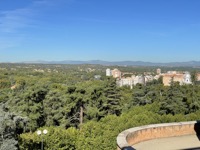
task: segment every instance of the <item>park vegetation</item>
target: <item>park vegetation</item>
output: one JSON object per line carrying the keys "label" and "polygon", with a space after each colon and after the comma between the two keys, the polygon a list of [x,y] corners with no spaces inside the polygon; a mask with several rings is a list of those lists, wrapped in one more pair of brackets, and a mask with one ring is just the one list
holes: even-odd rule
{"label": "park vegetation", "polygon": [[[48,133],[43,136],[44,144],[44,148],[48,150],[109,150],[116,149],[116,138],[119,133],[125,129],[148,124],[197,120],[200,115],[200,85],[196,81],[195,74],[199,70],[195,68],[187,68],[193,74],[193,84],[180,86],[177,82],[173,82],[167,87],[162,85],[162,78],[155,80],[144,85],[138,84],[131,89],[128,87],[117,87],[116,82],[114,78],[105,76],[106,66],[94,65],[58,65],[24,64],[0,64],[0,150],[36,150],[40,149],[41,137],[36,134],[37,129],[47,129]],[[123,71],[133,71],[137,74],[144,72],[155,72],[156,67],[118,67]],[[101,75],[100,79],[93,78],[96,75]],[[177,70],[186,69],[184,68],[172,68]],[[114,66],[109,67],[114,68]]]}

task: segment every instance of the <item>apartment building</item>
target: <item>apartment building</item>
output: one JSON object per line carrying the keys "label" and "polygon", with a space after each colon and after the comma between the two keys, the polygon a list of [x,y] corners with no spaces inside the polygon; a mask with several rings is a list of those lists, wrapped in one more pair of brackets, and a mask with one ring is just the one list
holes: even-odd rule
{"label": "apartment building", "polygon": [[113,76],[115,78],[121,78],[122,74],[120,70],[116,69],[116,68],[112,70],[108,68],[106,70],[106,76]]}
{"label": "apartment building", "polygon": [[170,86],[170,85],[172,81],[175,82],[179,82],[180,85],[187,84],[192,84],[191,77],[190,73],[188,72],[180,73],[174,72],[176,71],[172,71],[165,74],[162,74],[163,78],[163,82],[164,86]]}

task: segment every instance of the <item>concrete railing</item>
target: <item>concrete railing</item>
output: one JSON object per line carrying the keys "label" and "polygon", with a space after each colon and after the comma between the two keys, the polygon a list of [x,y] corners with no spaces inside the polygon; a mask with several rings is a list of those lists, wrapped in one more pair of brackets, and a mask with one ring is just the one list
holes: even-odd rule
{"label": "concrete railing", "polygon": [[135,144],[136,144],[140,142],[158,138],[170,137],[186,135],[195,134],[199,134],[200,130],[200,123],[196,121],[190,121],[192,122],[187,122],[171,123],[157,124],[142,126],[128,129],[120,133],[117,137],[117,149],[120,150],[127,149],[132,149],[131,147]]}

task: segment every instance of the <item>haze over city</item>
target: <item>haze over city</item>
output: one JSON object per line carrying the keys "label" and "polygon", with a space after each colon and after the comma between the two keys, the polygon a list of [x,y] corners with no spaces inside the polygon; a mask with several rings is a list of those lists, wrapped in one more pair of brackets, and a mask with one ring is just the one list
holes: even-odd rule
{"label": "haze over city", "polygon": [[163,62],[199,61],[200,35],[200,9],[199,11],[200,1],[196,0],[191,1],[187,0],[169,0],[165,1],[155,0],[128,0],[124,1],[120,0],[101,0],[97,1],[91,0],[24,0],[17,1],[8,0],[0,2],[0,62],[14,62],[44,60],[49,61],[74,60],[93,60],[116,61],[123,61],[127,60],[134,61]]}

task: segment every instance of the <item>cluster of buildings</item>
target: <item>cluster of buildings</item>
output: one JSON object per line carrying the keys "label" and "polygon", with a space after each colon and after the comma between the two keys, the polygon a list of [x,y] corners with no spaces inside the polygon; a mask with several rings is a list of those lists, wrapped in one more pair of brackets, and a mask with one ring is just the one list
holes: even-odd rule
{"label": "cluster of buildings", "polygon": [[[159,77],[157,76],[155,77],[151,75],[136,75],[129,73],[122,73],[120,70],[116,69],[112,70],[108,68],[107,70],[106,68],[106,76],[111,76],[117,79],[117,81],[116,81],[118,86],[124,86],[126,85],[131,87],[131,89],[133,85],[140,84],[147,84],[145,83],[151,81],[155,78],[158,79]],[[131,74],[131,77],[125,77],[126,74]]]}
{"label": "cluster of buildings", "polygon": [[175,71],[168,71],[168,72],[164,74],[160,74],[163,76],[163,84],[166,86],[170,86],[170,85],[172,81],[175,82],[179,82],[180,85],[188,84],[192,84],[191,77],[191,76],[189,72],[183,72],[183,73]]}
{"label": "cluster of buildings", "polygon": [[[116,81],[118,86],[129,86],[131,87],[139,83],[144,85],[148,82],[152,81],[153,80],[158,80],[161,76],[163,80],[162,81],[164,86],[170,86],[171,82],[179,82],[180,85],[188,84],[192,84],[191,78],[191,74],[190,73],[186,71],[187,72],[168,71],[167,73],[161,73],[161,69],[158,68],[156,71],[156,75],[152,75],[153,73],[152,74],[150,73],[140,75],[136,75],[132,74],[131,77],[127,77],[123,76],[127,73],[124,73],[117,69],[114,69],[112,70],[108,68],[107,70],[106,68],[106,76],[111,76],[117,79],[117,81]],[[200,81],[200,74],[197,75],[197,80],[199,79]]]}

